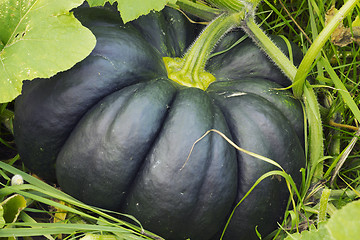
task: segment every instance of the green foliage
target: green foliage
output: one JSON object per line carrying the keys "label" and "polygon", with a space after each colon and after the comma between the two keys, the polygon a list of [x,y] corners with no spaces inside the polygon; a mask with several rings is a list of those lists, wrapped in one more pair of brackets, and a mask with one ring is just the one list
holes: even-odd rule
{"label": "green foliage", "polygon": [[[312,99],[313,106],[306,109],[308,124],[314,123],[316,134],[309,132],[309,141],[306,146],[312,150],[309,155],[310,161],[305,174],[301,193],[303,197],[299,200],[295,211],[301,214],[296,215],[292,210],[287,212],[288,219],[283,226],[287,231],[294,232],[302,231],[302,233],[296,233],[286,239],[346,239],[345,236],[337,238],[329,238],[330,224],[337,222],[336,218],[338,209],[359,197],[356,192],[348,188],[358,188],[360,183],[359,172],[359,162],[358,130],[359,80],[358,74],[359,52],[357,45],[353,44],[343,47],[337,46],[324,35],[330,36],[332,31],[325,27],[325,17],[332,4],[326,1],[279,1],[275,2],[265,0],[266,4],[260,6],[258,15],[263,22],[263,26],[270,33],[279,35],[283,34],[303,48],[303,52],[311,55],[314,50],[313,43],[317,38],[317,43],[322,43],[321,47],[316,49],[315,62],[313,58],[307,63],[309,68],[303,72],[303,78],[308,80],[306,86],[313,90]],[[356,6],[347,16],[343,16],[345,27],[351,26],[359,12],[359,6]],[[328,200],[319,201],[323,187],[331,188],[331,194]],[[320,109],[321,117],[316,117],[310,111],[316,107]],[[341,8],[345,2],[350,5],[350,1],[336,1],[336,7]],[[315,136],[319,133],[323,133],[324,139]],[[305,105],[309,102],[305,95]],[[325,148],[321,149],[319,143],[323,144]],[[318,155],[317,159],[312,159],[314,155]],[[336,164],[339,171],[334,171]],[[355,229],[348,228],[349,233]],[[338,162],[345,163],[340,167]],[[311,154],[315,150],[319,154]],[[326,222],[330,216],[329,224]],[[344,161],[339,161],[340,157]],[[323,205],[327,205],[326,210]]]}
{"label": "green foliage", "polygon": [[333,17],[320,33],[318,37],[315,38],[309,50],[305,55],[303,60],[299,67],[294,80],[294,84],[293,89],[295,97],[300,97],[303,93],[303,88],[307,75],[311,69],[312,63],[316,59],[322,48],[331,35],[335,30],[337,26],[341,23],[345,16],[347,16],[351,11],[359,2],[356,0],[348,0],[343,6]]}
{"label": "green foliage", "polygon": [[296,233],[287,237],[286,240],[323,240],[325,239],[332,240],[329,236],[325,228],[323,227],[318,228],[320,229],[316,229],[314,226],[311,231],[305,231],[300,234],[301,233]]}
{"label": "green foliage", "polygon": [[43,1],[27,0],[5,0],[0,2],[0,97],[0,103],[12,101],[17,96],[21,93],[22,81],[37,78],[48,78],[60,71],[67,70],[87,56],[95,46],[96,39],[89,30],[81,25],[79,21],[69,11],[83,3],[83,0],[64,0],[60,1],[54,0]]}
{"label": "green foliage", "polygon": [[112,5],[114,2],[118,2],[117,7],[119,11],[124,22],[125,23],[133,20],[138,18],[139,16],[148,14],[149,12],[154,10],[156,11],[160,11],[164,8],[166,4],[170,3],[171,4],[175,4],[177,0],[145,0],[147,1],[139,0],[134,0],[130,1],[126,0],[88,0],[89,5],[92,6],[104,6],[105,2],[110,2]]}
{"label": "green foliage", "polygon": [[[79,232],[97,234],[108,233],[104,236],[110,235],[118,237],[115,239],[132,239],[136,240],[145,239],[163,239],[144,230],[138,221],[132,217],[127,215],[123,215],[115,217],[104,211],[84,204],[55,188],[34,177],[7,164],[0,161],[0,173],[6,172],[12,175],[21,175],[26,183],[24,184],[11,186],[2,184],[2,188],[0,188],[0,198],[8,198],[2,204],[3,212],[0,207],[0,213],[6,221],[0,221],[6,227],[0,230],[0,237],[6,237],[41,236],[45,236],[50,239],[53,238],[48,234],[68,234],[73,235]],[[62,212],[67,214],[69,218],[59,222],[40,222],[31,217],[32,214],[31,207],[34,207],[35,203],[43,203],[42,209],[46,205],[51,206],[55,212]],[[140,226],[133,225],[122,220],[119,218],[127,218]],[[38,210],[34,212],[40,214],[42,213],[47,215],[50,212]],[[24,209],[28,201],[30,209]],[[1,180],[8,177],[3,174]],[[16,221],[18,216],[20,221]],[[20,215],[18,214],[23,210]]]}
{"label": "green foliage", "polygon": [[97,234],[93,234],[89,233],[87,234],[82,238],[79,240],[118,240],[118,238],[116,238],[116,236],[108,234],[103,235]]}
{"label": "green foliage", "polygon": [[2,212],[0,216],[3,220],[4,224],[7,223],[12,223],[16,221],[20,213],[26,206],[26,201],[24,197],[20,195],[12,195],[5,200],[1,203],[0,204],[0,208]]}
{"label": "green foliage", "polygon": [[301,233],[296,233],[288,236],[285,240],[321,240],[325,239],[330,240],[352,240],[357,239],[360,235],[360,228],[359,230],[360,221],[359,217],[360,213],[360,201],[355,201],[348,204],[341,209],[336,211],[328,221],[324,224],[320,224],[318,228],[312,227],[308,230]]}

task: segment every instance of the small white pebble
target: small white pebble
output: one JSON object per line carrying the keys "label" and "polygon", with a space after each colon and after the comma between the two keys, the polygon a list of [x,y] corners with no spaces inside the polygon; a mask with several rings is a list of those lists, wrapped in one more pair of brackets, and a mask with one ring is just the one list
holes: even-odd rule
{"label": "small white pebble", "polygon": [[20,185],[24,183],[23,177],[21,175],[17,174],[13,176],[11,180],[11,184],[12,186],[16,185]]}

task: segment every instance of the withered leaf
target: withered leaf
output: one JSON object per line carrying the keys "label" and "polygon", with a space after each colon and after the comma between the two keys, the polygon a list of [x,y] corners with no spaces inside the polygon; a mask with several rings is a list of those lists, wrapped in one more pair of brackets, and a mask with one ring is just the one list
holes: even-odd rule
{"label": "withered leaf", "polygon": [[[342,21],[332,34],[331,37],[331,42],[335,45],[342,47],[346,46],[354,42],[360,43],[360,21],[358,17],[359,16],[357,16],[353,23],[351,28],[347,27],[344,26]],[[325,25],[330,21],[337,12],[338,11],[333,5],[330,10],[329,9],[325,15]]]}

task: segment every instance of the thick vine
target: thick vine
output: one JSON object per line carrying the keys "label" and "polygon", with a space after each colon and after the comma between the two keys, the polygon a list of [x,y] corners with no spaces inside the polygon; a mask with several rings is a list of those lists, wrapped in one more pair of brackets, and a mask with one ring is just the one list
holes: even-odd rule
{"label": "thick vine", "polygon": [[206,27],[187,52],[183,58],[176,58],[164,57],[163,59],[168,72],[168,77],[179,84],[190,87],[196,87],[206,91],[211,82],[215,81],[215,77],[210,73],[205,71],[205,65],[212,51],[216,44],[222,37],[226,33],[233,28],[238,26],[245,16],[245,12],[238,12],[236,13],[225,13],[221,15],[214,20]]}

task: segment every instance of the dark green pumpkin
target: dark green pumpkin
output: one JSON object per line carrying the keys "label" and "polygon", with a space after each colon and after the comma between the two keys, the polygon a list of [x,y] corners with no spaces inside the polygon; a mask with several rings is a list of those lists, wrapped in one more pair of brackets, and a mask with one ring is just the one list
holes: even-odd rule
{"label": "dark green pumpkin", "polygon": [[[300,170],[305,164],[303,145],[303,116],[301,104],[286,91],[274,90],[290,84],[285,77],[249,39],[221,54],[211,58],[206,69],[217,78],[206,90],[181,86],[168,79],[162,56],[182,56],[187,48],[194,40],[199,31],[198,27],[186,21],[180,13],[170,9],[148,15],[126,25],[122,24],[118,13],[110,8],[80,8],[75,11],[76,17],[87,27],[91,29],[97,38],[97,44],[91,55],[70,70],[56,75],[50,79],[37,79],[24,84],[23,93],[16,101],[15,124],[15,134],[18,150],[26,166],[39,176],[59,184],[64,191],[89,204],[130,214],[136,217],[145,228],[168,239],[210,239],[219,236],[233,208],[261,175],[276,168],[270,164],[236,150],[219,134],[212,132],[196,144],[189,157],[192,146],[207,130],[214,129],[220,131],[241,147],[276,161],[299,183],[300,179]],[[289,196],[284,180],[274,177],[262,181],[236,211],[226,232],[225,239],[256,239],[255,225],[261,234],[266,235],[276,228],[283,215]],[[237,30],[228,34],[217,46],[216,51],[222,51],[238,40],[242,33]],[[286,53],[286,44],[279,39],[275,39]],[[299,54],[294,50],[294,56],[298,58]]]}

